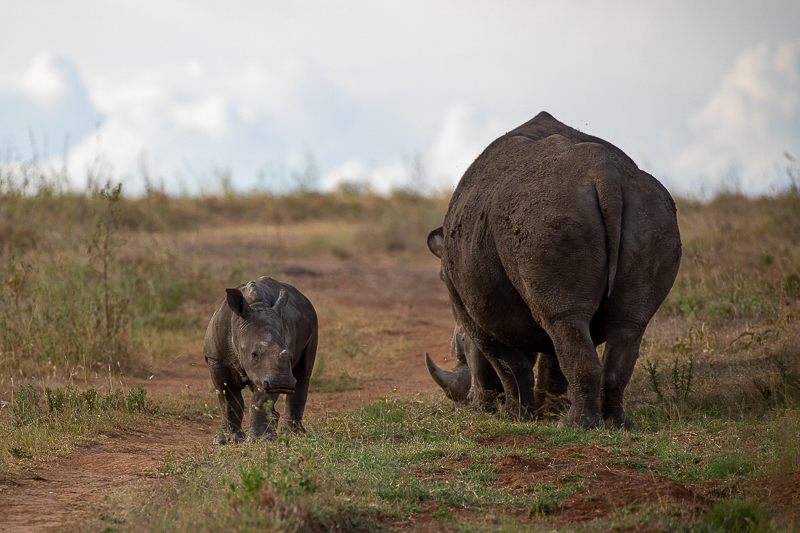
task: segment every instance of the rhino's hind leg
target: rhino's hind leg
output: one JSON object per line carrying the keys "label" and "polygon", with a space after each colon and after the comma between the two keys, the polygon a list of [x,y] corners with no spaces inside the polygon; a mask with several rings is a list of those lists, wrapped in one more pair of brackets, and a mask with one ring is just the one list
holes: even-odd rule
{"label": "rhino's hind leg", "polygon": [[600,396],[601,374],[602,368],[589,331],[589,320],[574,316],[567,319],[562,319],[549,324],[545,328],[553,341],[561,369],[567,379],[570,407],[568,411],[559,422],[559,427],[579,427],[588,428],[603,427],[604,423],[601,415]]}
{"label": "rhino's hind leg", "polygon": [[607,330],[607,337],[603,355],[602,382],[602,414],[607,428],[616,428],[631,429],[634,424],[626,415],[623,408],[623,400],[624,392],[632,374],[645,328],[629,322],[608,323]]}
{"label": "rhino's hind leg", "polygon": [[275,403],[279,395],[278,393],[268,394],[259,390],[255,390],[252,397],[249,410],[250,420],[250,427],[247,436],[247,440],[251,442],[263,439],[266,440],[274,440],[277,436],[275,430],[278,423],[279,415],[274,408]]}

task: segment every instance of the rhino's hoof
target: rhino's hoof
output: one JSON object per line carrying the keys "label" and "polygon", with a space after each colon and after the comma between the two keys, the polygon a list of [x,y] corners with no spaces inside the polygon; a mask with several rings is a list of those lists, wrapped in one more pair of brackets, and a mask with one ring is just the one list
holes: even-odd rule
{"label": "rhino's hoof", "polygon": [[241,431],[231,433],[218,433],[212,441],[212,445],[223,445],[231,443],[239,443],[245,441],[245,434]]}
{"label": "rhino's hoof", "polygon": [[634,428],[635,424],[623,413],[621,417],[619,416],[612,416],[604,418],[605,427],[609,429],[616,429],[631,430]]}
{"label": "rhino's hoof", "polygon": [[557,426],[559,429],[571,427],[572,428],[595,429],[605,429],[605,424],[602,418],[598,417],[591,419],[586,417],[582,417],[576,420],[567,416],[560,418]]}
{"label": "rhino's hoof", "polygon": [[498,413],[497,402],[497,398],[486,395],[472,395],[467,399],[466,406],[469,408],[480,412],[489,413]]}
{"label": "rhino's hoof", "polygon": [[270,430],[262,433],[249,432],[245,441],[251,443],[256,442],[269,442],[273,441],[277,439],[277,435],[274,431]]}
{"label": "rhino's hoof", "polygon": [[510,406],[506,404],[494,415],[495,419],[517,421],[530,421],[535,419],[535,411],[523,407],[517,404]]}
{"label": "rhino's hoof", "polygon": [[306,430],[301,422],[289,422],[281,425],[279,432],[282,435],[292,435],[305,434]]}

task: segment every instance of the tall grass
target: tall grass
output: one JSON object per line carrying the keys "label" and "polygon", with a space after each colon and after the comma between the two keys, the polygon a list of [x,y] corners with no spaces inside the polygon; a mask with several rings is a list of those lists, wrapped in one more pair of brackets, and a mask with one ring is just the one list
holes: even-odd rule
{"label": "tall grass", "polygon": [[0,224],[0,351],[0,376],[57,372],[69,374],[117,363],[134,369],[140,360],[142,339],[149,331],[201,326],[202,319],[188,310],[192,303],[216,301],[222,285],[245,282],[244,271],[220,276],[199,255],[182,256],[161,243],[160,237],[174,232],[239,224],[290,225],[312,220],[350,223],[354,229],[335,248],[327,244],[331,235],[311,236],[289,247],[291,252],[330,253],[341,258],[364,253],[390,253],[424,249],[424,238],[430,228],[440,224],[446,199],[399,192],[388,198],[346,189],[330,194],[302,191],[281,195],[238,195],[231,191],[223,197],[172,198],[150,188],[144,198],[126,199],[122,185],[105,180],[100,168],[92,171],[85,194],[67,190],[61,174],[43,171],[36,162],[0,167],[0,211],[5,215]]}
{"label": "tall grass", "polygon": [[800,295],[800,197],[791,193],[768,198],[750,199],[739,195],[727,194],[719,196],[707,204],[678,200],[678,209],[683,247],[683,260],[677,280],[663,307],[675,313],[699,320],[757,319],[780,320],[785,314],[785,308]]}
{"label": "tall grass", "polygon": [[141,386],[131,389],[126,393],[119,389],[109,390],[103,394],[92,388],[81,390],[69,384],[64,387],[38,389],[31,384],[25,384],[18,387],[10,407],[10,419],[0,425],[0,482],[4,482],[34,466],[41,465],[44,461],[71,452],[76,442],[94,442],[100,433],[152,426],[160,408],[147,394],[146,390]]}

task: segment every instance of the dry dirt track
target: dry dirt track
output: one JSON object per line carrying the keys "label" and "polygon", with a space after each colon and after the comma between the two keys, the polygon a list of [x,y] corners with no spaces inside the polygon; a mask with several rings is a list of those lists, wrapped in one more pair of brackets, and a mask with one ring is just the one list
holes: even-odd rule
{"label": "dry dirt track", "polygon": [[[413,348],[361,381],[362,390],[310,395],[306,413],[307,419],[376,399],[392,392],[398,397],[408,397],[437,388],[427,374],[423,359],[424,349],[430,350],[440,364],[446,364],[453,321],[444,287],[438,277],[435,259],[423,265],[411,267],[371,265],[352,261],[306,264],[295,262],[279,265],[283,279],[295,285],[311,297],[312,301],[332,301],[354,312],[368,313],[372,311],[408,313],[410,304],[421,319],[404,327],[401,334]],[[202,447],[209,445],[219,420],[195,421],[172,419],[156,431],[102,436],[99,444],[81,447],[73,454],[27,474],[9,485],[0,486],[0,531],[39,531],[55,529],[83,517],[98,509],[104,495],[127,484],[148,482],[170,453],[177,456],[201,454]],[[126,385],[134,386],[141,382],[155,399],[211,389],[199,341],[196,346],[148,381],[126,378]],[[321,318],[321,330],[325,328],[332,319]]]}

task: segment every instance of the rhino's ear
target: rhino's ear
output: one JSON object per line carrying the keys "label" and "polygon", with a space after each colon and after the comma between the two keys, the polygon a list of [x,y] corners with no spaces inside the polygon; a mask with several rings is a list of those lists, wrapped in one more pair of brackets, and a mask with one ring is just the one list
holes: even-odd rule
{"label": "rhino's ear", "polygon": [[233,313],[242,318],[247,318],[251,312],[251,307],[250,307],[241,291],[237,288],[226,288],[228,306],[229,306]]}
{"label": "rhino's ear", "polygon": [[274,311],[278,311],[285,306],[288,300],[288,294],[285,289],[281,289],[278,298],[275,303],[273,307]]}
{"label": "rhino's ear", "polygon": [[441,226],[429,233],[427,240],[427,244],[430,251],[435,255],[441,259],[442,255],[443,246],[444,240],[443,229]]}

